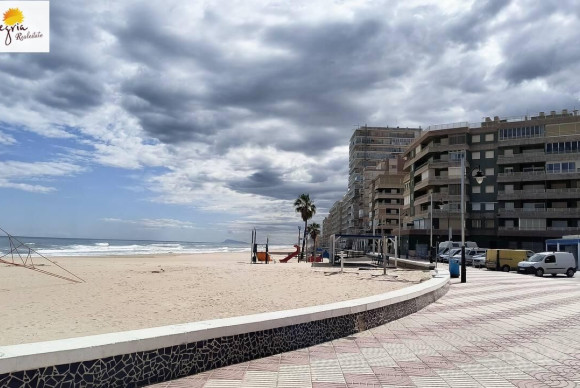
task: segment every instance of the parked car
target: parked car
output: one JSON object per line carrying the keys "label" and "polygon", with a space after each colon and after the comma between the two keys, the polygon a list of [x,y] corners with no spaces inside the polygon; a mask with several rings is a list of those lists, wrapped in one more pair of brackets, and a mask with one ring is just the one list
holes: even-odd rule
{"label": "parked car", "polygon": [[[485,255],[487,250],[488,249],[482,248],[466,248],[465,251],[465,256],[466,264],[469,265],[473,265],[473,257],[477,255]],[[461,249],[452,257],[459,260],[461,260]]]}
{"label": "parked car", "polygon": [[475,255],[472,259],[474,268],[475,267],[480,268],[485,266],[486,258],[486,253],[482,253],[482,254]]}
{"label": "parked car", "polygon": [[454,249],[450,249],[447,253],[440,254],[439,257],[439,261],[447,263],[449,262],[449,258],[454,256],[455,255],[459,252],[460,254],[461,250],[460,248],[452,248]]}
{"label": "parked car", "polygon": [[544,274],[550,274],[555,277],[558,274],[565,274],[569,277],[573,277],[576,271],[576,262],[574,256],[568,252],[542,252],[540,253],[536,253],[527,260],[518,263],[518,272],[523,273],[535,273],[536,276],[543,277]]}
{"label": "parked car", "polygon": [[486,268],[493,270],[497,268],[497,260],[499,255],[499,267],[502,271],[507,272],[518,269],[518,263],[522,261],[526,261],[530,257],[534,255],[533,251],[522,250],[504,249],[488,249],[486,255]]}
{"label": "parked car", "polygon": [[[461,243],[459,242],[450,241],[447,241],[439,243],[437,255],[438,259],[445,255],[448,257],[453,250],[461,248]],[[466,248],[477,248],[477,243],[469,241],[466,241],[465,244]]]}

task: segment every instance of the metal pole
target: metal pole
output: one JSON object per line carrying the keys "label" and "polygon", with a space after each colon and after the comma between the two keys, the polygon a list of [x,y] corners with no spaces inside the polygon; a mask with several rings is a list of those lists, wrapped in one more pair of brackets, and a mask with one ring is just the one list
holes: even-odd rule
{"label": "metal pole", "polygon": [[384,237],[384,235],[382,239],[383,249],[382,255],[383,263],[383,275],[386,275],[386,269],[387,253],[388,255],[387,248],[387,241],[388,237]]}
{"label": "metal pole", "polygon": [[429,257],[430,261],[432,260],[432,256],[433,238],[433,200],[432,191],[430,194],[430,238],[429,253]]}
{"label": "metal pole", "polygon": [[466,271],[465,248],[465,203],[464,198],[465,186],[465,153],[461,159],[461,283],[466,283]]}
{"label": "metal pole", "polygon": [[[401,213],[402,209],[400,207],[399,209],[399,222],[398,239],[397,244],[400,244],[401,238],[401,226],[402,228],[401,221]],[[398,250],[398,255],[395,255],[396,259],[398,257],[400,257],[400,251],[401,253],[400,246]]]}

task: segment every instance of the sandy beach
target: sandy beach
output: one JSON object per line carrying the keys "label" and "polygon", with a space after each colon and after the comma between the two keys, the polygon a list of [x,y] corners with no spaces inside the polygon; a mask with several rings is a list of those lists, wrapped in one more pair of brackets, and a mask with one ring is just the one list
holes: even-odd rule
{"label": "sandy beach", "polygon": [[[389,270],[386,277],[382,275],[382,270],[348,270],[341,275],[338,268],[313,268],[310,264],[293,262],[285,264],[253,265],[249,263],[249,253],[217,253],[211,254],[116,257],[71,257],[51,259],[85,280],[77,284],[22,268],[0,264],[0,306],[2,326],[0,345],[9,345],[114,332],[296,308],[329,303],[378,294],[415,284],[430,277],[429,273],[417,271]],[[52,272],[57,270],[54,265],[38,267]]]}

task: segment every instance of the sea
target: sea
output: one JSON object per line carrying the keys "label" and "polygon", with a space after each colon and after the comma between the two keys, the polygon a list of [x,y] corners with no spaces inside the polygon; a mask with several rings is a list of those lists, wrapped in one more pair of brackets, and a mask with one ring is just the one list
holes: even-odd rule
{"label": "sea", "polygon": [[[171,254],[192,254],[230,252],[250,252],[250,243],[228,241],[224,242],[196,242],[174,241],[132,240],[99,239],[63,238],[29,237],[13,237],[12,243],[16,246],[23,244],[19,249],[20,254],[28,254],[29,250],[48,257],[81,256],[103,256],[136,255]],[[0,257],[9,253],[12,250],[8,236],[0,236]],[[269,245],[269,251],[293,251],[292,245]],[[264,250],[265,246],[259,249]]]}

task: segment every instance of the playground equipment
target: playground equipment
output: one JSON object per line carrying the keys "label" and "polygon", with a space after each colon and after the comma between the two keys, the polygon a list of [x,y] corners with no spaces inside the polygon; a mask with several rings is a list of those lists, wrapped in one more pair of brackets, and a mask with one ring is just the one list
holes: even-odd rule
{"label": "playground equipment", "polygon": [[[251,263],[264,262],[267,264],[272,261],[268,251],[269,238],[267,236],[266,244],[257,244],[257,232],[254,228],[252,231],[251,255]],[[258,252],[258,246],[265,246],[265,252]]]}
{"label": "playground equipment", "polygon": [[286,263],[291,259],[299,254],[300,254],[300,246],[295,244],[294,246],[296,249],[296,251],[292,253],[283,259],[282,259],[278,262],[282,263]]}
{"label": "playground equipment", "polygon": [[[4,254],[0,254],[0,263],[12,266],[19,267],[35,271],[47,275],[75,283],[81,283],[85,282],[82,278],[67,270],[56,262],[51,260],[8,233],[4,229],[0,228],[0,232],[2,232],[8,240],[9,246],[9,251]],[[47,270],[38,268],[47,264],[55,269]]]}
{"label": "playground equipment", "polygon": [[323,257],[322,255],[316,256],[317,257],[311,255],[308,259],[307,262],[311,262],[309,263],[316,262],[321,262],[323,261]]}
{"label": "playground equipment", "polygon": [[[365,241],[379,241],[379,251],[382,252],[382,257],[387,258],[391,247],[394,247],[395,251],[395,257],[394,264],[397,268],[397,236],[367,235],[334,234],[330,236],[330,255],[332,263],[336,262],[335,258],[340,257],[341,272],[343,272],[344,266],[344,258],[339,247],[342,246],[343,240]],[[383,259],[383,274],[386,274],[386,260]],[[342,254],[339,256],[339,252]]]}

